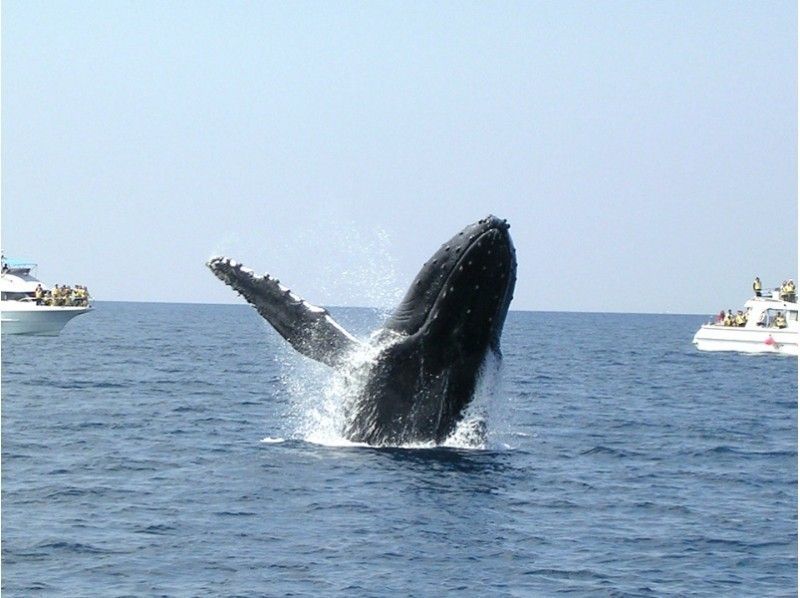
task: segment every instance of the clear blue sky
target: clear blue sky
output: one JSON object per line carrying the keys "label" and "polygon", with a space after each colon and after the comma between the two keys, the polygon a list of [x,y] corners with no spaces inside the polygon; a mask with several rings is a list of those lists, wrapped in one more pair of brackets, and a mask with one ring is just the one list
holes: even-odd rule
{"label": "clear blue sky", "polygon": [[34,259],[46,283],[85,283],[99,300],[234,302],[237,298],[204,268],[205,259],[220,252],[275,275],[311,301],[335,305],[391,304],[438,245],[468,223],[490,212],[510,220],[519,262],[515,309],[709,313],[742,304],[757,273],[767,286],[797,275],[797,18],[795,2],[265,2],[40,2],[2,1],[2,245],[7,255]]}

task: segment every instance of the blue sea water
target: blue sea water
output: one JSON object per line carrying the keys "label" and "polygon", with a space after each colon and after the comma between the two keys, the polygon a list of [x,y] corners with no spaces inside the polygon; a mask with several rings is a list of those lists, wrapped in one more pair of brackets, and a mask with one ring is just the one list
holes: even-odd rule
{"label": "blue sea water", "polygon": [[[794,596],[797,592],[797,359],[781,357],[696,352],[690,339],[705,317],[511,312],[503,338],[504,359],[499,378],[484,383],[478,411],[486,414],[488,437],[482,447],[456,437],[449,447],[380,449],[348,445],[335,435],[337,387],[326,369],[297,355],[247,306],[98,303],[95,311],[70,323],[59,338],[3,337],[2,346],[2,595],[440,596],[450,593],[505,596],[598,595],[621,596]],[[381,317],[366,309],[333,310],[342,323],[364,336]]]}

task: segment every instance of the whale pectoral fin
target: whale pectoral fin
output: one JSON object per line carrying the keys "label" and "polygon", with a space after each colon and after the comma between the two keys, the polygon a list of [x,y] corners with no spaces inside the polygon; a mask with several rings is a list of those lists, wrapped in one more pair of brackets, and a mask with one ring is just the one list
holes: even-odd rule
{"label": "whale pectoral fin", "polygon": [[299,352],[308,357],[334,367],[338,366],[348,353],[360,345],[359,341],[351,335],[334,320],[326,309],[308,303],[280,284],[278,280],[267,275],[257,277],[253,271],[243,267],[232,260],[220,257],[212,259],[206,264],[218,278],[230,286],[246,299],[275,329],[284,338]]}

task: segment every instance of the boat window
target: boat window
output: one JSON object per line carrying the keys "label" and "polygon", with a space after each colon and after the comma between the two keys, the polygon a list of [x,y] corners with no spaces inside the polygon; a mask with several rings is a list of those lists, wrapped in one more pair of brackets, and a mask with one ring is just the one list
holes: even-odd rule
{"label": "boat window", "polygon": [[28,298],[33,296],[31,294],[20,292],[2,292],[2,300],[19,300]]}
{"label": "boat window", "polygon": [[797,321],[798,317],[797,309],[793,311],[781,309],[767,309],[764,313],[759,323],[760,326],[772,327],[775,317],[779,314],[783,314],[785,322]]}

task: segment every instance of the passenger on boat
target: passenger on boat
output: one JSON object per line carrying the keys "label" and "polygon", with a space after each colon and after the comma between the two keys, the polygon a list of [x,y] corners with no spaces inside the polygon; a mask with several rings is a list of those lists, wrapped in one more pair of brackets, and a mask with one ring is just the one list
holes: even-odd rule
{"label": "passenger on boat", "polygon": [[782,329],[787,327],[787,323],[782,312],[779,312],[773,320],[773,327],[777,328]]}
{"label": "passenger on boat", "polygon": [[736,315],[734,319],[734,322],[735,326],[740,327],[744,327],[746,323],[746,318],[742,311],[738,310]]}
{"label": "passenger on boat", "polygon": [[759,277],[757,276],[754,281],[752,286],[756,297],[761,297],[762,287],[761,282]]}
{"label": "passenger on boat", "polygon": [[41,284],[38,284],[34,292],[34,297],[37,305],[41,305],[43,300],[44,292],[42,287]]}
{"label": "passenger on boat", "polygon": [[733,316],[730,309],[729,309],[727,313],[725,315],[723,321],[723,325],[726,326],[732,326],[733,324]]}
{"label": "passenger on boat", "polygon": [[785,301],[792,302],[796,302],[796,293],[795,286],[792,280],[788,280],[783,282],[780,288],[780,298]]}

